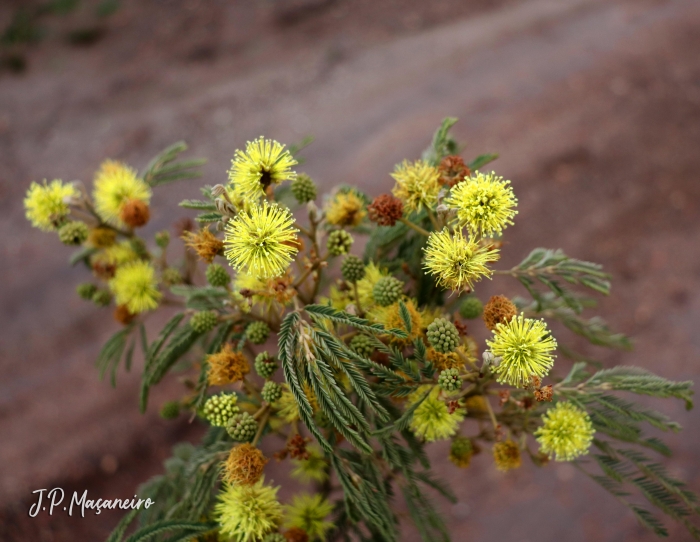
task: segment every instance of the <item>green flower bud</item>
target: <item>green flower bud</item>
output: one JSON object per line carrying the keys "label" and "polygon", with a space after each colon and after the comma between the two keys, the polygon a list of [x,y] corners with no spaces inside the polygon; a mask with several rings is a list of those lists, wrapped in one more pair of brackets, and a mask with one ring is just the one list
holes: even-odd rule
{"label": "green flower bud", "polygon": [[475,296],[469,294],[462,302],[459,309],[459,312],[462,317],[466,319],[473,319],[477,318],[482,314],[483,310],[483,305],[481,301]]}
{"label": "green flower bud", "polygon": [[443,391],[449,392],[453,392],[459,390],[462,386],[462,381],[459,376],[459,371],[456,367],[451,369],[446,369],[441,372],[438,379],[438,384]]}
{"label": "green flower bud", "polygon": [[369,358],[375,350],[375,347],[370,337],[362,334],[359,334],[354,336],[351,340],[349,345],[351,350],[362,357]]}
{"label": "green flower bud", "polygon": [[317,187],[311,178],[305,174],[298,174],[295,180],[292,181],[291,188],[292,193],[297,201],[301,204],[306,203],[315,199],[317,195]]}
{"label": "green flower bud", "polygon": [[58,235],[61,242],[66,245],[80,245],[86,241],[89,235],[89,228],[84,222],[78,221],[71,221],[60,227],[58,231]]}
{"label": "green flower bud", "polygon": [[226,270],[222,265],[213,263],[209,265],[206,270],[206,277],[208,282],[211,286],[218,287],[225,287],[229,284],[231,279],[230,276]]}
{"label": "green flower bud", "polygon": [[156,232],[155,237],[155,241],[157,246],[164,249],[169,245],[170,239],[170,233],[166,230]]}
{"label": "green flower bud", "polygon": [[77,286],[76,291],[79,296],[83,299],[88,301],[92,299],[97,290],[97,288],[94,284],[90,283],[82,283]]}
{"label": "green flower bud", "polygon": [[261,377],[266,379],[271,377],[274,373],[277,370],[278,366],[274,358],[269,356],[268,352],[262,352],[256,356],[254,363],[254,367],[257,374]]}
{"label": "green flower bud", "polygon": [[193,314],[190,320],[190,325],[197,333],[202,334],[209,332],[218,324],[218,314],[214,311],[200,311]]}
{"label": "green flower bud", "polygon": [[427,327],[427,338],[431,345],[437,352],[445,354],[452,352],[456,349],[460,342],[459,334],[455,326],[447,320],[442,318],[438,318]]}
{"label": "green flower bud", "polygon": [[265,322],[257,321],[248,325],[245,332],[246,336],[251,343],[256,344],[262,344],[266,342],[270,334],[270,328]]}
{"label": "green flower bud", "polygon": [[161,278],[166,285],[171,285],[180,284],[184,281],[182,275],[178,269],[171,267],[169,267],[163,270]]}
{"label": "green flower bud", "polygon": [[107,306],[110,304],[112,297],[109,291],[103,290],[96,290],[92,296],[92,300],[96,305],[101,306]]}
{"label": "green flower bud", "polygon": [[208,398],[203,408],[203,416],[214,426],[221,427],[225,427],[229,420],[241,410],[236,406],[237,398],[236,394],[228,393],[222,393]]}
{"label": "green flower bud", "polygon": [[346,256],[341,265],[341,272],[342,276],[346,281],[353,282],[361,280],[365,275],[365,267],[363,262],[358,256],[353,255]]}
{"label": "green flower bud", "polygon": [[264,385],[261,391],[261,395],[264,400],[269,403],[273,403],[277,401],[281,397],[282,393],[282,389],[280,385],[276,383],[271,381],[267,381]]}
{"label": "green flower bud", "polygon": [[234,441],[241,442],[250,442],[254,437],[258,428],[258,424],[251,415],[246,412],[241,412],[231,417],[226,425],[226,429],[229,435]]}
{"label": "green flower bud", "polygon": [[353,238],[349,233],[343,230],[334,230],[329,235],[327,242],[327,248],[331,256],[337,256],[348,253],[353,243]]}
{"label": "green flower bud", "polygon": [[166,419],[174,419],[178,417],[180,413],[180,406],[179,402],[175,401],[168,401],[163,404],[161,408],[160,413],[161,418]]}
{"label": "green flower bud", "polygon": [[375,301],[382,306],[387,306],[396,302],[402,297],[404,284],[405,283],[393,277],[389,276],[387,277],[382,277],[375,285],[373,289],[373,296]]}

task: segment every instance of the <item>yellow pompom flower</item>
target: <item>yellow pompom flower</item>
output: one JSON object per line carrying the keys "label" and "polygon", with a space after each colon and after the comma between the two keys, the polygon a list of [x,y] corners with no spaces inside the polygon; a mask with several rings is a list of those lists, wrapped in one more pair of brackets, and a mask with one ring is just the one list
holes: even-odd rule
{"label": "yellow pompom flower", "polygon": [[307,533],[310,541],[316,540],[325,541],[328,531],[334,527],[333,523],[325,520],[333,511],[334,505],[319,494],[309,495],[308,493],[294,496],[290,505],[286,506],[286,523],[288,527],[301,529]]}
{"label": "yellow pompom flower", "polygon": [[363,199],[353,190],[343,192],[339,192],[330,200],[325,209],[326,219],[328,223],[342,227],[354,227],[360,224],[367,213]]}
{"label": "yellow pompom flower", "polygon": [[125,305],[131,314],[136,314],[156,308],[162,295],[158,290],[155,270],[149,263],[142,261],[134,261],[118,267],[113,278],[109,281],[109,286],[115,297],[117,305]]}
{"label": "yellow pompom flower", "polygon": [[45,179],[42,184],[32,182],[27,192],[24,202],[26,217],[34,226],[44,231],[56,230],[62,221],[69,213],[69,208],[65,199],[79,195],[77,190],[72,184],[65,184],[60,180],[54,180],[49,184]]}
{"label": "yellow pompom flower", "polygon": [[411,163],[405,160],[397,165],[391,176],[395,179],[396,184],[392,191],[394,195],[402,201],[407,212],[420,211],[423,206],[430,208],[436,204],[440,186],[439,182],[440,174],[437,168],[421,160]]}
{"label": "yellow pompom flower", "polygon": [[[416,409],[410,423],[410,428],[416,436],[428,442],[447,439],[456,434],[460,423],[464,418],[465,413],[463,409],[457,409],[451,415],[445,402],[437,398],[441,390],[436,386]],[[409,404],[413,404],[425,394],[426,388],[421,386],[409,399]]]}
{"label": "yellow pompom flower", "polygon": [[365,274],[363,278],[357,282],[358,296],[363,309],[367,310],[374,305],[373,289],[377,282],[382,278],[388,275],[386,269],[382,269],[373,262],[370,262],[365,268]]}
{"label": "yellow pompom flower", "polygon": [[542,451],[557,461],[570,461],[580,456],[588,453],[595,431],[588,413],[570,403],[562,402],[550,409],[541,417],[544,423],[534,434]]}
{"label": "yellow pompom flower", "polygon": [[518,212],[514,209],[517,204],[517,200],[510,185],[510,181],[505,180],[494,173],[488,174],[477,172],[471,177],[466,179],[455,186],[445,201],[446,205],[456,211],[456,220],[459,227],[467,227],[472,235],[488,236],[496,233],[500,234],[505,227],[513,224],[512,219]]}
{"label": "yellow pompom flower", "polygon": [[275,141],[261,137],[251,142],[247,142],[245,152],[236,149],[229,174],[229,178],[234,187],[234,190],[252,199],[257,199],[265,196],[265,192],[270,185],[280,183],[286,180],[294,180],[297,174],[289,168],[298,163],[288,150],[284,150],[285,146]]}
{"label": "yellow pompom flower", "polygon": [[424,249],[425,258],[424,267],[431,275],[435,276],[438,284],[444,288],[456,291],[473,289],[473,283],[484,277],[490,278],[493,272],[486,265],[499,259],[498,249],[480,245],[463,235],[461,231],[452,233],[446,228],[439,232],[432,232]]}
{"label": "yellow pompom flower", "polygon": [[219,533],[237,542],[256,542],[260,540],[268,533],[276,529],[282,517],[283,509],[277,498],[278,487],[265,486],[263,477],[253,485],[232,485],[226,484],[218,497],[218,501],[214,509],[215,516],[220,525]]}
{"label": "yellow pompom flower", "polygon": [[110,265],[122,265],[139,259],[138,255],[134,250],[130,242],[125,240],[107,247],[96,254],[91,260],[92,263],[100,263]]}
{"label": "yellow pompom flower", "polygon": [[506,323],[498,323],[493,331],[493,340],[486,341],[493,355],[501,358],[501,362],[492,369],[497,376],[498,382],[522,387],[528,384],[532,376],[545,377],[555,362],[552,353],[557,348],[557,342],[550,334],[544,321],[526,318],[522,313]]}
{"label": "yellow pompom flower", "polygon": [[112,160],[106,160],[101,165],[95,176],[93,196],[97,213],[106,222],[120,226],[125,224],[125,218],[129,221],[131,226],[139,226],[144,224],[143,219],[148,220],[148,206],[151,196],[151,190],[147,183],[137,177],[137,171],[123,163]]}
{"label": "yellow pompom flower", "polygon": [[520,449],[517,443],[509,439],[505,441],[495,443],[492,450],[495,464],[497,469],[502,472],[506,472],[510,470],[519,468],[522,463]]}
{"label": "yellow pompom flower", "polygon": [[328,479],[328,463],[324,457],[322,450],[318,446],[312,445],[307,447],[308,459],[292,459],[294,467],[290,474],[295,478],[307,483],[314,481],[317,482],[323,482]]}
{"label": "yellow pompom flower", "polygon": [[293,226],[295,220],[288,209],[264,201],[262,205],[253,205],[248,212],[241,212],[227,224],[224,241],[225,253],[232,267],[239,271],[244,270],[260,278],[271,278],[283,275],[298,251],[297,230]]}

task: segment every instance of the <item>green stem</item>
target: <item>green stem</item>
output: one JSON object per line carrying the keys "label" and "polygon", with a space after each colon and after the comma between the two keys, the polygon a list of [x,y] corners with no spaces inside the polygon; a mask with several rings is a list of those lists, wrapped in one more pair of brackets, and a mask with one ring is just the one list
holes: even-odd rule
{"label": "green stem", "polygon": [[410,228],[427,237],[431,234],[431,233],[410,221],[402,217],[398,220]]}

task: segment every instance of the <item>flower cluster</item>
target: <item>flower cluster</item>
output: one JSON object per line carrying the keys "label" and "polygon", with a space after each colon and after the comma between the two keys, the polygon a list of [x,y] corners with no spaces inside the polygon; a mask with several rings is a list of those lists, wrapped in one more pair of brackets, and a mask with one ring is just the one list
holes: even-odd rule
{"label": "flower cluster", "polygon": [[[668,418],[615,397],[616,390],[690,400],[689,383],[674,383],[638,369],[603,370],[591,375],[583,362],[567,367],[554,357],[559,345],[549,321],[556,320],[597,345],[626,346],[624,336],[612,333],[599,319],[586,320],[580,313],[589,303],[568,285],[608,293],[608,278],[597,265],[567,257],[560,251],[537,249],[512,269],[497,269],[504,234],[517,215],[517,199],[511,181],[479,170],[496,155],[482,155],[469,162],[456,154],[457,144],[447,135],[452,119],[447,119],[420,160],[405,160],[394,167],[392,192],[371,197],[356,188],[340,186],[322,195],[323,184],[296,170],[298,149],[261,136],[235,152],[227,183],[203,186],[204,199],[183,201],[181,206],[199,211],[196,221],[179,222],[173,233],[157,231],[150,240],[142,234],[157,187],[196,173],[197,160],[177,161],[183,146],[169,147],[142,173],[119,161],[107,160],[97,169],[92,191],[58,181],[30,184],[24,203],[29,222],[77,249],[72,262],[84,264],[94,278],[76,288],[80,298],[109,307],[122,327],[100,353],[98,368],[115,380],[122,358],[128,369],[137,350],[144,359],[139,406],[147,410],[150,389],[174,371],[183,385],[181,396],[162,405],[161,417],[197,419],[209,428],[200,446],[179,446],[166,464],[167,473],[146,485],[157,502],[134,537],[148,538],[165,524],[170,538],[245,542],[322,541],[357,538],[397,542],[401,517],[393,507],[393,495],[403,494],[411,514],[429,538],[444,537],[445,530],[424,489],[442,487],[427,466],[425,446],[442,440],[445,457],[457,468],[468,468],[482,450],[490,450],[492,468],[507,473],[529,458],[536,464],[577,459],[595,443],[608,490],[630,478],[633,466],[641,469],[632,482],[659,494],[682,487],[627,445],[664,449],[655,439],[646,439],[638,425],[647,421],[662,429],[678,429]],[[484,278],[500,289],[500,279],[516,278],[529,298],[494,294],[484,306],[480,290]],[[262,449],[288,468],[294,481],[278,498],[279,486],[264,481],[269,462]],[[167,304],[162,330],[152,336],[148,315]],[[690,494],[681,489],[658,498],[665,503]],[[476,338],[491,333],[482,345]]]}

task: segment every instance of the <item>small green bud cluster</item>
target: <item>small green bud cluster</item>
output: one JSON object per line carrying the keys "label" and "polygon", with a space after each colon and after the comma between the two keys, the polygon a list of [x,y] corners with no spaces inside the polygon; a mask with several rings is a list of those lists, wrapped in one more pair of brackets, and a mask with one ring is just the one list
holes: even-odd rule
{"label": "small green bud cluster", "polygon": [[317,195],[317,188],[313,180],[307,175],[302,173],[297,175],[296,179],[291,182],[291,189],[292,193],[296,200],[301,204],[306,203],[315,199]]}
{"label": "small green bud cluster", "polygon": [[83,221],[71,221],[62,226],[58,231],[59,240],[66,245],[80,245],[86,241],[89,235],[89,228]]}
{"label": "small green bud cluster", "polygon": [[459,334],[454,324],[443,318],[438,318],[429,325],[427,329],[427,338],[433,348],[438,352],[446,354],[454,351],[460,342]]}
{"label": "small green bud cluster", "polygon": [[223,266],[219,264],[213,263],[208,266],[206,270],[206,278],[208,282],[211,286],[218,287],[225,287],[229,284],[230,280],[230,276],[226,270]]}
{"label": "small green bud cluster", "polygon": [[264,400],[269,403],[273,403],[279,400],[282,395],[282,389],[280,385],[275,382],[267,381],[264,385],[261,391],[261,395]]}
{"label": "small green bud cluster", "polygon": [[257,374],[261,377],[267,379],[271,377],[274,373],[277,370],[278,366],[274,358],[270,356],[267,352],[262,352],[256,356],[254,363],[254,367]]}
{"label": "small green bud cluster", "polygon": [[204,417],[213,425],[219,427],[225,427],[230,419],[240,410],[237,404],[237,395],[228,393],[223,393],[209,397],[205,404],[203,411]]}
{"label": "small green bud cluster", "polygon": [[398,301],[401,297],[403,293],[404,283],[396,278],[388,276],[378,280],[373,289],[373,296],[375,301],[381,306],[388,306]]}
{"label": "small green bud cluster", "polygon": [[337,256],[348,253],[353,243],[353,238],[349,233],[343,230],[334,230],[329,235],[327,243],[327,246],[330,256]]}
{"label": "small green bud cluster", "polygon": [[455,368],[446,369],[441,372],[438,378],[438,384],[442,390],[449,392],[453,392],[459,390],[462,386],[462,381],[459,376],[459,370]]}
{"label": "small green bud cluster", "polygon": [[248,442],[252,440],[256,433],[258,428],[258,425],[254,418],[247,412],[240,412],[231,417],[226,425],[226,431],[233,440],[239,442]]}
{"label": "small green bud cluster", "polygon": [[246,336],[251,343],[256,344],[262,344],[266,342],[270,334],[270,329],[267,323],[259,321],[257,321],[248,325],[246,329]]}
{"label": "small green bud cluster", "polygon": [[218,324],[218,314],[214,311],[201,311],[194,313],[190,320],[191,327],[198,333],[202,334],[212,330]]}
{"label": "small green bud cluster", "polygon": [[168,401],[163,404],[161,408],[160,413],[161,418],[166,419],[174,419],[178,417],[180,413],[180,406],[179,402],[175,401]]}
{"label": "small green bud cluster", "polygon": [[375,349],[372,339],[366,335],[358,334],[352,338],[349,345],[351,350],[361,356],[367,358],[371,356]]}
{"label": "small green bud cluster", "polygon": [[459,309],[459,312],[462,317],[466,319],[473,319],[478,318],[482,314],[483,310],[483,305],[481,301],[477,297],[473,295],[468,295],[462,302]]}
{"label": "small green bud cluster", "polygon": [[349,282],[355,282],[361,280],[365,275],[365,267],[363,262],[358,256],[353,255],[346,256],[341,265],[341,272],[343,279]]}

